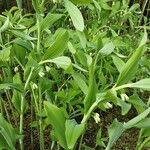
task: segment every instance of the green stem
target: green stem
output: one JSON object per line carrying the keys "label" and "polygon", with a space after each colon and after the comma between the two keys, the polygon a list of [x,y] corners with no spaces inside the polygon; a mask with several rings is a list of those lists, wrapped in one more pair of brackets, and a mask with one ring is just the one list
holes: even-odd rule
{"label": "green stem", "polygon": [[81,122],[81,124],[86,123],[90,116],[92,112],[96,107],[100,101],[101,100],[94,102],[86,114],[84,114],[84,116]]}
{"label": "green stem", "polygon": [[[21,99],[21,108],[20,121],[20,133],[22,136],[23,132],[23,114],[24,102],[24,98],[22,94]],[[20,141],[20,149],[23,150],[24,149],[23,144],[23,138],[21,138]]]}
{"label": "green stem", "polygon": [[82,143],[84,135],[85,132],[84,131],[81,137],[78,150],[81,150],[82,146]]}
{"label": "green stem", "polygon": [[144,5],[142,9],[141,17],[140,17],[138,26],[140,26],[142,19],[143,18],[145,9],[147,4],[149,0],[145,0],[147,1],[144,1]]}
{"label": "green stem", "polygon": [[40,53],[40,42],[41,38],[40,25],[40,14],[37,14],[37,52]]}
{"label": "green stem", "polygon": [[13,120],[15,121],[15,125],[17,125],[16,117],[15,116],[14,112],[15,112],[12,105],[11,101],[11,97],[9,92],[5,90],[6,95],[8,102],[12,115]]}
{"label": "green stem", "polygon": [[150,137],[147,137],[141,144],[138,149],[138,150],[142,150],[145,144],[149,141],[150,141]]}
{"label": "green stem", "polygon": [[[21,107],[20,120],[20,133],[22,136],[23,132],[23,124],[24,110],[24,102],[25,98],[24,100],[25,95],[25,91],[26,91],[28,85],[31,78],[32,74],[34,68],[31,68],[30,72],[24,87],[24,92],[21,96]],[[21,138],[19,142],[20,142],[20,149],[23,150],[24,149],[23,142],[23,138]]]}
{"label": "green stem", "polygon": [[42,116],[41,118],[42,110],[42,102],[41,89],[39,84],[39,104],[40,118],[39,122],[40,130],[40,150],[44,150],[44,140],[43,135],[42,122]]}
{"label": "green stem", "polygon": [[137,144],[135,150],[138,150],[139,147],[141,142],[141,138],[143,130],[142,128],[139,133]]}

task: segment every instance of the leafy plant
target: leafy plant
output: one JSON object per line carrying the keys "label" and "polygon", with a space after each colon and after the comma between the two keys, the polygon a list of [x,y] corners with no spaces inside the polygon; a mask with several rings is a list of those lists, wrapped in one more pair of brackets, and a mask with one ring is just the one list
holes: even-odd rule
{"label": "leafy plant", "polygon": [[[32,0],[32,4],[35,12],[27,14],[22,11],[22,1],[17,1],[18,7],[14,7],[0,15],[0,114],[0,140],[0,147],[3,149],[13,149],[18,148],[15,144],[19,141],[21,150],[25,149],[24,136],[24,125],[31,127],[31,142],[33,145],[34,140],[32,132],[36,130],[38,134],[38,139],[40,150],[46,149],[44,134],[47,133],[51,143],[51,148],[60,149],[60,147],[67,150],[79,149],[93,149],[83,141],[87,132],[89,123],[93,117],[96,123],[100,125],[101,120],[100,112],[110,112],[106,110],[116,107],[121,116],[130,114],[127,113],[134,107],[136,108],[135,117],[123,123],[117,118],[113,118],[114,120],[108,128],[108,133],[103,134],[104,130],[101,124],[97,129],[96,143],[94,148],[110,150],[123,133],[132,128],[139,128],[140,132],[136,150],[140,150],[144,147],[150,147],[149,120],[150,109],[149,106],[148,93],[146,98],[142,95],[150,91],[149,64],[149,56],[148,27],[149,23],[147,17],[142,26],[139,23],[139,18],[143,18],[143,14],[139,14],[140,6],[136,3],[131,5],[126,1],[84,0],[80,1],[76,0],[58,0],[51,2],[47,0]],[[29,114],[32,119],[28,122],[24,117]],[[20,131],[15,130],[12,126],[14,126]],[[50,134],[48,134],[46,129],[50,130]]]}

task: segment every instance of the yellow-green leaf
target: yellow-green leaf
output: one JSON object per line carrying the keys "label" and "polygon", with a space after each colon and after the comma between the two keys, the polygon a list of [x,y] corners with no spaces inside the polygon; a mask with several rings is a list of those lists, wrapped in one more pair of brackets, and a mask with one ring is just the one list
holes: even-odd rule
{"label": "yellow-green leaf", "polygon": [[68,12],[70,16],[74,26],[77,30],[82,31],[84,30],[84,21],[83,17],[81,13],[77,7],[78,6],[75,6],[72,2],[68,0],[63,0],[65,1],[65,5],[66,9]]}

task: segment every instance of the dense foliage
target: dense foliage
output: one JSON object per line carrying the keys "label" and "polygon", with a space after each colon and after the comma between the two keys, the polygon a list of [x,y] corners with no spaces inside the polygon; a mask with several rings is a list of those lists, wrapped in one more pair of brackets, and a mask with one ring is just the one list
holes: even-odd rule
{"label": "dense foliage", "polygon": [[[5,149],[12,150],[19,149],[24,150],[24,126],[29,126],[31,129],[31,143],[30,148],[33,149],[32,144],[32,132],[34,128],[38,131],[39,145],[41,150],[45,150],[45,140],[44,135],[47,128],[51,129],[48,135],[51,146],[49,149],[63,149],[67,150],[84,149],[93,149],[93,147],[88,146],[83,142],[84,136],[88,128],[89,119],[93,118],[98,125],[102,121],[98,112],[105,112],[116,107],[122,116],[127,115],[131,109],[136,110],[135,117],[126,122],[119,122],[116,117],[111,124],[107,126],[108,134],[103,135],[103,128],[97,129],[97,134],[96,139],[91,139],[96,141],[94,148],[110,150],[122,134],[131,128],[139,128],[139,136],[135,150],[141,150],[150,147],[150,100],[149,96],[150,86],[150,65],[149,56],[150,45],[148,35],[150,29],[148,16],[144,16],[144,9],[140,10],[140,5],[136,3],[130,6],[130,2],[126,0],[116,0],[112,1],[102,0],[55,0],[51,1],[45,0],[31,0],[35,13],[26,13],[21,9],[23,1],[17,0],[18,7],[13,7],[0,15],[0,149]],[[27,113],[31,118],[28,120],[23,119]]]}

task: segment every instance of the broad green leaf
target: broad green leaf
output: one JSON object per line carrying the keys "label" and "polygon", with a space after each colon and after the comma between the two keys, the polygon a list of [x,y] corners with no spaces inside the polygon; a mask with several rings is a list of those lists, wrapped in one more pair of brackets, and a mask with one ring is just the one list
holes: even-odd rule
{"label": "broad green leaf", "polygon": [[82,31],[84,30],[84,20],[82,15],[78,8],[70,1],[68,0],[64,0],[66,9],[68,12],[70,16],[74,26],[77,30]]}
{"label": "broad green leaf", "polygon": [[86,84],[84,80],[79,73],[75,73],[75,71],[72,75],[75,81],[84,94],[87,95],[88,90],[88,86]]}
{"label": "broad green leaf", "polygon": [[140,59],[143,54],[144,50],[144,46],[147,40],[147,34],[145,30],[144,35],[139,46],[128,61],[125,64],[122,68],[117,81],[116,86],[121,85],[125,83],[129,83],[127,82],[130,81],[134,75],[136,71],[138,63]]}
{"label": "broad green leaf", "polygon": [[[27,104],[27,103],[22,95],[23,94],[15,90],[13,91],[12,102],[17,111],[21,114],[21,104],[22,98],[24,100],[24,104],[23,109],[25,113],[25,109],[26,110],[28,105]],[[16,84],[20,84],[21,86],[22,83],[21,78],[19,73],[16,73],[13,78],[13,83]]]}
{"label": "broad green leaf", "polygon": [[67,45],[68,41],[68,34],[67,30],[63,29],[61,30],[60,30],[54,42],[51,47],[48,48],[45,53],[42,60],[50,59],[55,58],[61,55],[61,53],[62,55]]}
{"label": "broad green leaf", "polygon": [[78,31],[77,34],[80,40],[81,45],[84,50],[86,48],[87,40],[85,35],[84,32],[82,32]]}
{"label": "broad green leaf", "polygon": [[68,149],[67,146],[65,134],[65,122],[66,120],[64,115],[60,108],[59,108],[56,106],[46,101],[44,103],[44,107],[47,114],[48,120],[54,129],[55,135],[55,136],[59,142],[59,143],[63,148],[67,150]]}
{"label": "broad green leaf", "polygon": [[132,95],[131,97],[130,95],[128,102],[132,104],[134,106],[138,113],[142,113],[145,109],[146,108],[146,104],[139,98],[140,97],[136,95]]}
{"label": "broad green leaf", "polygon": [[21,10],[22,6],[22,0],[16,0],[18,8],[20,8]]}
{"label": "broad green leaf", "polygon": [[118,57],[114,55],[112,55],[113,62],[119,72],[121,72],[121,70],[125,63]]}
{"label": "broad green leaf", "polygon": [[1,33],[8,29],[9,25],[9,21],[10,23],[9,18],[8,16],[5,22],[0,28],[0,33]]}
{"label": "broad green leaf", "polygon": [[108,127],[109,140],[108,144],[105,150],[110,150],[114,143],[115,142],[116,142],[119,137],[120,137],[124,130],[124,128],[123,124],[119,122],[116,120],[115,119],[109,128]]}
{"label": "broad green leaf", "polygon": [[26,61],[26,56],[25,58],[26,54],[26,49],[23,47],[17,44],[14,44],[13,47],[12,51],[14,55],[12,56],[15,57],[16,57],[23,66],[25,65]]}
{"label": "broad green leaf", "polygon": [[70,66],[71,68],[71,59],[70,58],[65,56],[60,56],[62,57],[58,57],[54,59],[52,59],[53,64],[54,63],[59,67],[63,68],[65,70],[69,69]]}
{"label": "broad green leaf", "polygon": [[96,97],[97,87],[94,74],[95,72],[94,64],[92,62],[92,64],[89,68],[89,81],[88,92],[84,100],[84,109],[85,115],[87,113],[89,109],[96,100]]}
{"label": "broad green leaf", "polygon": [[106,147],[106,146],[102,137],[102,129],[100,128],[97,133],[96,138],[96,146],[98,146],[98,145],[102,147]]}
{"label": "broad green leaf", "polygon": [[56,14],[48,13],[46,17],[42,20],[40,24],[40,28],[42,31],[50,27],[58,20],[64,15],[60,14]]}
{"label": "broad green leaf", "polygon": [[37,78],[39,72],[41,68],[41,67],[36,60],[33,59],[32,56],[29,56],[28,61],[25,66],[24,77],[25,82],[27,80],[29,75],[31,71],[32,70],[33,70],[32,73],[31,80]]}
{"label": "broad green leaf", "polygon": [[83,131],[85,126],[84,124],[76,124],[78,123],[74,120],[66,120],[65,127],[66,127],[66,131],[65,132],[67,144],[69,149],[73,149],[75,144],[76,144],[77,139],[79,138]]}
{"label": "broad green leaf", "polygon": [[71,53],[74,54],[76,53],[76,49],[75,48],[71,42],[68,42],[68,48]]}
{"label": "broad green leaf", "polygon": [[3,117],[1,113],[0,115],[0,139],[1,137],[0,144],[0,149],[4,149],[15,150],[15,145],[17,141],[19,136],[15,129],[13,128],[11,124],[9,124]]}
{"label": "broad green leaf", "polygon": [[105,10],[111,10],[111,8],[108,4],[108,1],[104,0],[101,0],[99,4],[100,4],[101,7]]}
{"label": "broad green leaf", "polygon": [[0,61],[4,62],[9,61],[10,57],[10,53],[11,47],[12,46],[5,48],[2,50],[0,50]]}
{"label": "broad green leaf", "polygon": [[124,124],[124,128],[127,129],[132,128],[133,127],[143,119],[147,117],[150,113],[150,107],[148,108],[143,112],[137,116],[126,123]]}
{"label": "broad green leaf", "polygon": [[87,64],[89,68],[92,64],[92,60],[93,61],[91,56],[87,54],[86,53]]}
{"label": "broad green leaf", "polygon": [[150,118],[145,118],[139,122],[135,125],[135,127],[140,128],[150,128]]}
{"label": "broad green leaf", "polygon": [[140,8],[140,4],[136,3],[132,5],[129,10],[130,12],[134,12],[136,10]]}
{"label": "broad green leaf", "polygon": [[9,30],[14,36],[19,37],[26,40],[33,41],[31,40],[36,40],[36,38],[30,36],[24,32],[23,31],[15,30]]}
{"label": "broad green leaf", "polygon": [[140,88],[141,89],[150,91],[150,78],[145,78],[147,79],[143,79],[135,83],[130,83],[132,84],[128,87],[136,88]]}
{"label": "broad green leaf", "polygon": [[63,56],[58,57],[56,58],[43,61],[42,61],[38,64],[50,63],[54,63],[59,67],[64,68],[62,69],[67,70],[70,71],[67,69],[71,69],[72,65],[71,60],[69,57]]}
{"label": "broad green leaf", "polygon": [[112,42],[105,44],[103,48],[98,52],[103,55],[107,55],[111,54],[114,50],[114,46]]}
{"label": "broad green leaf", "polygon": [[150,69],[150,60],[146,59],[148,58],[142,57],[141,60],[141,64],[147,68],[149,71]]}
{"label": "broad green leaf", "polygon": [[150,78],[145,78],[147,79],[143,79],[139,81],[134,83],[130,83],[116,87],[115,90],[117,90],[125,88],[139,88],[145,90],[150,91]]}
{"label": "broad green leaf", "polygon": [[20,38],[16,38],[14,41],[14,44],[16,44],[23,47],[29,52],[33,49],[32,44],[31,45],[30,41],[27,41]]}
{"label": "broad green leaf", "polygon": [[124,101],[120,99],[118,99],[118,104],[121,108],[121,113],[122,115],[126,115],[129,111],[131,108],[131,104],[129,104]]}
{"label": "broad green leaf", "polygon": [[0,84],[0,90],[4,90],[5,89],[6,90],[11,89],[15,89],[20,92],[23,92],[23,88],[20,84],[8,83],[2,83],[4,84]]}
{"label": "broad green leaf", "polygon": [[92,2],[92,0],[70,0],[74,3],[77,4],[88,4]]}
{"label": "broad green leaf", "polygon": [[32,0],[32,4],[34,9],[36,12],[36,13],[41,14],[43,10],[44,3],[43,2],[45,1],[41,0],[43,1],[39,0]]}

